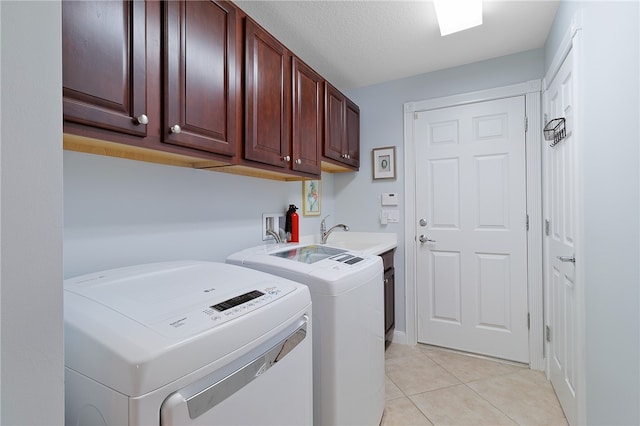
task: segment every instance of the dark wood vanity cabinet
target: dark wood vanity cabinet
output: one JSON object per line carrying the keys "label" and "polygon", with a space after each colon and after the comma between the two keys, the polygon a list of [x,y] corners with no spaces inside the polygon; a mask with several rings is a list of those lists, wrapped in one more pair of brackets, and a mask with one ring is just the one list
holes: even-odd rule
{"label": "dark wood vanity cabinet", "polygon": [[175,145],[231,156],[235,154],[236,148],[236,9],[231,3],[210,1],[164,1],[164,71],[163,75],[164,111],[163,142]]}
{"label": "dark wood vanity cabinet", "polygon": [[351,101],[338,90],[329,83],[325,83],[325,131],[323,149],[323,156],[356,170],[359,168],[359,109],[357,105]]}
{"label": "dark wood vanity cabinet", "polygon": [[146,62],[146,14],[145,3],[140,1],[63,1],[62,8],[63,100],[64,120],[116,132],[143,137],[147,135]]}
{"label": "dark wood vanity cabinet", "polygon": [[394,258],[395,248],[380,255],[383,261],[384,271],[384,296],[385,340],[387,342],[391,342],[395,324],[395,279]]}

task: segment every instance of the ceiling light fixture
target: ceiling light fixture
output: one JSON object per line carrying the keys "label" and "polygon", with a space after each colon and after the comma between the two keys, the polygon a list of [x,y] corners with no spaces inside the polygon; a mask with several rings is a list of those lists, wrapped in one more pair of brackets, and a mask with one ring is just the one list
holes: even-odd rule
{"label": "ceiling light fixture", "polygon": [[447,35],[474,27],[482,24],[482,0],[433,0],[440,29],[441,36]]}

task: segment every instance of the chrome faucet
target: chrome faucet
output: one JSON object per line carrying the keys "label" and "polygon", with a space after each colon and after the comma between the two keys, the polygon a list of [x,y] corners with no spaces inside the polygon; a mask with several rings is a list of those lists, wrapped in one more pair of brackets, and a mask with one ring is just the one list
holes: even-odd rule
{"label": "chrome faucet", "polygon": [[321,244],[326,244],[327,239],[329,236],[335,229],[340,228],[344,230],[345,231],[349,231],[349,227],[347,225],[343,224],[339,224],[335,225],[328,230],[326,228],[326,218],[330,215],[327,215],[322,219],[320,227],[321,239]]}

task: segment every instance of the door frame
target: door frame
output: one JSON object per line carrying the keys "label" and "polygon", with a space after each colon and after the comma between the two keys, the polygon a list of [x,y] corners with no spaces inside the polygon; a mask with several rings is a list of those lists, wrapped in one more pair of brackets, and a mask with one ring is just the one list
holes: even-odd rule
{"label": "door frame", "polygon": [[404,183],[405,201],[404,206],[405,236],[404,240],[405,260],[405,301],[406,343],[414,346],[417,342],[417,292],[416,259],[417,255],[415,197],[417,186],[415,180],[416,173],[414,131],[413,127],[415,112],[469,104],[519,96],[525,96],[525,114],[527,121],[525,137],[527,209],[529,229],[527,233],[527,294],[530,319],[529,338],[529,347],[530,369],[545,371],[545,361],[543,327],[544,321],[542,247],[543,216],[542,203],[542,180],[541,169],[542,163],[541,80],[532,80],[523,83],[445,97],[404,103]]}

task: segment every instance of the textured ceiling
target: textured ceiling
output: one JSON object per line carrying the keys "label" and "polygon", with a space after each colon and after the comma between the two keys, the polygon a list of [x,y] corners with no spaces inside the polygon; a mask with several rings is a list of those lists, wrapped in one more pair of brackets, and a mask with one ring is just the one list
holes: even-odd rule
{"label": "textured ceiling", "polygon": [[236,4],[304,61],[342,90],[374,84],[543,47],[558,6],[558,0],[532,0],[484,1],[483,25],[441,38],[432,1],[373,1],[369,0],[335,1],[306,1],[236,0]]}

